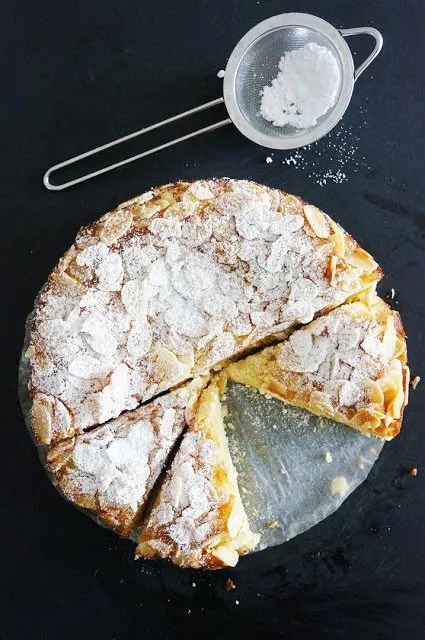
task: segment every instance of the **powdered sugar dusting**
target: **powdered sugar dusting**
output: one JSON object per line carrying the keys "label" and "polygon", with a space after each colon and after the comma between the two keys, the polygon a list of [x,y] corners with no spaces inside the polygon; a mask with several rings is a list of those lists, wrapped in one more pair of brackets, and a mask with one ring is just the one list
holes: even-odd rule
{"label": "powdered sugar dusting", "polygon": [[[382,325],[376,320],[361,318],[362,307],[361,303],[354,303],[339,308],[320,318],[307,327],[299,330],[291,335],[287,341],[276,347],[276,361],[281,370],[282,381],[292,374],[299,374],[302,380],[300,389],[304,392],[319,391],[324,402],[340,409],[353,406],[359,407],[367,404],[368,400],[366,382],[377,378],[385,368],[393,354],[393,350],[386,349]],[[360,318],[356,318],[356,311],[359,311]]]}
{"label": "powdered sugar dusting", "polygon": [[204,437],[201,433],[189,432],[185,436],[174,461],[166,483],[162,487],[160,503],[151,514],[149,520],[149,527],[164,527],[171,541],[186,551],[192,548],[198,549],[203,541],[212,535],[217,524],[215,511],[223,501],[223,497],[220,499],[215,490],[212,481],[216,459],[216,449],[214,441]]}
{"label": "powdered sugar dusting", "polygon": [[100,517],[110,521],[113,517],[117,528],[124,531],[133,520],[153,486],[177,437],[182,433],[185,425],[185,416],[194,404],[201,387],[201,381],[197,381],[156,400],[149,404],[126,414],[104,426],[59,444],[49,452],[49,466],[58,479],[61,489],[78,504],[92,509]]}

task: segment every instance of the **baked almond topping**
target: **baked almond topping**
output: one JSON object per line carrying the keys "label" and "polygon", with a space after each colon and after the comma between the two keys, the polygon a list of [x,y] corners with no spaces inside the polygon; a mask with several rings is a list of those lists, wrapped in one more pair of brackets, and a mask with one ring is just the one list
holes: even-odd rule
{"label": "baked almond topping", "polygon": [[271,335],[285,336],[296,323],[309,323],[318,312],[340,304],[349,296],[381,277],[374,261],[334,224],[320,210],[282,192],[248,182],[221,179],[167,185],[125,203],[79,233],[75,243],[50,276],[37,301],[28,354],[31,365],[30,389],[34,404],[33,423],[37,441],[48,444],[108,420],[184,380],[207,371]]}
{"label": "baked almond topping", "polygon": [[[400,318],[373,293],[382,273],[374,259],[322,211],[297,197],[247,181],[223,179],[169,184],[129,200],[79,232],[74,245],[62,258],[36,300],[26,355],[30,365],[29,389],[32,401],[32,428],[37,444],[49,445],[46,465],[63,494],[122,535],[128,535],[143,521],[136,556],[168,558],[180,566],[212,568],[236,565],[239,556],[256,547],[260,537],[251,531],[238,488],[237,475],[230,456],[223,421],[227,409],[219,404],[228,378],[363,431],[389,439],[398,433],[408,396],[409,372],[406,362],[406,342]],[[329,487],[332,494],[346,495],[350,488],[344,476],[336,476]],[[168,467],[149,512],[145,513],[147,500],[166,463]],[[241,360],[246,351],[262,347],[268,339],[279,343]],[[175,442],[184,435],[170,465],[166,461]],[[271,520],[266,527],[279,528],[278,520]],[[323,458],[331,464],[333,455],[326,451]],[[229,577],[226,590],[237,588]],[[414,390],[420,379],[417,375],[410,384]]]}
{"label": "baked almond topping", "polygon": [[397,434],[400,428],[403,407],[407,401],[404,385],[404,377],[407,373],[405,340],[399,329],[399,317],[380,298],[369,296],[360,301],[344,305],[315,320],[306,327],[294,331],[286,341],[231,365],[221,374],[237,382],[250,385],[290,403],[345,423],[364,432],[390,438]]}

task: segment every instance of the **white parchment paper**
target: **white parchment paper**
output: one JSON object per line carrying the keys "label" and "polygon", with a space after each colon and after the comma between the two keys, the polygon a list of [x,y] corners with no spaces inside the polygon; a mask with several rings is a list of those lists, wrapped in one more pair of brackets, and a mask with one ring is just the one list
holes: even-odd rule
{"label": "white parchment paper", "polygon": [[[310,528],[335,511],[354,489],[364,481],[383,448],[383,441],[365,436],[346,426],[315,416],[304,410],[295,408],[240,385],[230,383],[226,395],[226,403],[229,413],[226,419],[229,444],[233,460],[239,475],[238,479],[242,498],[252,530],[262,534],[258,550],[282,543]],[[344,478],[348,489],[339,493],[332,493],[332,481],[338,477]],[[275,520],[279,526],[270,529],[267,524]],[[326,452],[332,458],[331,462],[326,461]],[[343,480],[333,484],[345,484]]]}

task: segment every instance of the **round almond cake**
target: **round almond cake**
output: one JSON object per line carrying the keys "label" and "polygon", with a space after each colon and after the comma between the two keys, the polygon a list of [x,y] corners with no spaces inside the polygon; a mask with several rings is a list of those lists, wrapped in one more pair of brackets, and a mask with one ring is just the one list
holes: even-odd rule
{"label": "round almond cake", "polygon": [[[124,536],[139,531],[138,557],[159,555],[183,566],[214,567],[232,565],[258,542],[258,536],[249,529],[226,440],[218,389],[224,390],[228,378],[363,431],[388,439],[398,433],[407,399],[408,374],[405,339],[400,317],[378,298],[374,289],[383,273],[372,257],[328,215],[294,195],[244,180],[212,179],[163,185],[122,204],[96,222],[81,229],[73,245],[60,260],[37,297],[28,328],[24,360],[30,400],[30,425],[36,445],[43,445],[50,474],[66,497]],[[175,443],[184,434],[180,451]]]}

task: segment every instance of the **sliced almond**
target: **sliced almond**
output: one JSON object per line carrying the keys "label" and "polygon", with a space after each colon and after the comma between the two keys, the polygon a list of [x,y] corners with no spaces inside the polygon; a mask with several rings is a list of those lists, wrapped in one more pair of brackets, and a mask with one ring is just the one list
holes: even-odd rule
{"label": "sliced almond", "polygon": [[182,201],[171,204],[164,212],[164,217],[176,217],[181,220],[185,219],[194,213],[199,205],[198,201],[192,198],[190,199],[183,199]]}
{"label": "sliced almond", "polygon": [[223,535],[221,534],[217,534],[213,536],[212,536],[206,540],[202,543],[202,548],[212,548],[219,547],[223,541]]}
{"label": "sliced almond", "polygon": [[332,220],[330,223],[333,231],[331,238],[331,240],[334,246],[334,252],[338,257],[343,258],[345,254],[345,242],[344,233],[342,229],[335,223]]}
{"label": "sliced almond", "polygon": [[237,564],[239,557],[238,553],[232,548],[227,546],[222,546],[218,547],[212,551],[212,555],[216,558],[223,563],[224,566],[229,566],[233,567]]}
{"label": "sliced almond", "polygon": [[164,378],[171,381],[174,380],[178,382],[189,376],[191,372],[191,368],[186,363],[181,361],[177,356],[164,345],[162,343],[158,343],[156,350],[156,373],[159,379],[156,381],[160,382]]}
{"label": "sliced almond", "polygon": [[210,199],[214,197],[214,193],[210,188],[207,182],[198,181],[192,184],[191,184],[187,191],[189,193],[199,200],[205,200]]}
{"label": "sliced almond", "polygon": [[286,194],[281,196],[280,200],[280,204],[278,208],[278,212],[289,213],[297,213],[302,214],[302,204],[300,200],[296,197],[290,194]]}
{"label": "sliced almond", "polygon": [[305,216],[310,226],[314,232],[319,238],[324,239],[329,238],[330,234],[329,225],[322,211],[316,207],[312,205],[305,205],[303,209]]}
{"label": "sliced almond", "polygon": [[335,283],[336,271],[337,264],[338,262],[338,258],[336,255],[332,255],[330,258],[328,273],[329,273],[329,281],[332,287]]}
{"label": "sliced almond", "polygon": [[400,360],[405,353],[406,351],[406,343],[404,339],[401,339],[398,335],[396,338],[394,353],[394,357]]}
{"label": "sliced almond", "polygon": [[378,267],[377,263],[374,260],[370,254],[360,247],[356,247],[353,252],[345,257],[346,262],[364,271],[369,272],[375,271]]}
{"label": "sliced almond", "polygon": [[133,205],[141,205],[150,200],[154,197],[154,193],[153,191],[149,191],[145,193],[135,197],[120,204],[118,208],[120,209],[129,207],[133,207]]}
{"label": "sliced almond", "polygon": [[235,500],[233,506],[232,510],[227,521],[227,528],[229,535],[232,539],[237,537],[241,527],[241,522],[243,518],[243,510],[242,506],[238,500]]}
{"label": "sliced almond", "polygon": [[133,217],[131,209],[118,209],[106,215],[100,225],[98,232],[99,238],[108,245],[115,243],[120,238],[130,229],[133,221]]}
{"label": "sliced almond", "polygon": [[378,382],[372,380],[368,380],[365,384],[370,402],[375,403],[383,407],[384,401],[384,395],[383,391]]}
{"label": "sliced almond", "polygon": [[393,356],[396,348],[396,344],[397,336],[392,315],[387,318],[383,337],[382,342],[384,354],[389,358]]}
{"label": "sliced almond", "polygon": [[399,389],[397,394],[392,401],[388,407],[388,413],[393,417],[391,418],[397,419],[401,417],[401,412],[404,402],[405,395],[404,394],[404,388],[401,386]]}
{"label": "sliced almond", "polygon": [[37,441],[39,444],[50,444],[52,437],[52,408],[50,400],[45,394],[37,394],[33,401],[32,410],[32,422]]}

